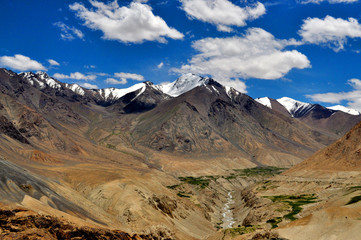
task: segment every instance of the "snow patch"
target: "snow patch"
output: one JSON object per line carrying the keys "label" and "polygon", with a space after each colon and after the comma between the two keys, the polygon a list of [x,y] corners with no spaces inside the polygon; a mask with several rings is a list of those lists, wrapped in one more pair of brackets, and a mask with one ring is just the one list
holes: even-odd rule
{"label": "snow patch", "polygon": [[47,85],[52,88],[57,89],[61,89],[61,85],[52,78],[47,75],[46,73],[42,72],[38,73],[37,75],[40,79],[41,80],[47,84],[45,85]]}
{"label": "snow patch", "polygon": [[263,98],[258,98],[254,100],[261,104],[271,109],[272,109],[272,105],[270,99],[267,97],[261,97]]}
{"label": "snow patch", "polygon": [[345,107],[341,105],[334,105],[336,106],[326,107],[329,109],[337,111],[341,111],[347,113],[351,115],[360,115],[361,113],[356,110]]}
{"label": "snow patch", "polygon": [[75,84],[66,84],[66,88],[67,88],[80,95],[84,96],[85,94],[85,93],[84,89],[77,84],[73,83]]}
{"label": "snow patch", "polygon": [[127,88],[123,89],[111,88],[107,88],[98,90],[98,91],[101,96],[105,101],[116,100],[117,100],[122,97],[129,93],[134,92],[140,89],[141,89],[140,93],[135,97],[137,97],[142,94],[145,90],[146,88],[146,84],[144,83],[139,83]]}
{"label": "snow patch", "polygon": [[46,87],[44,82],[38,80],[37,76],[34,73],[30,72],[25,72],[18,74],[21,75],[26,79],[27,79],[30,84],[34,86],[35,82],[39,85],[40,89],[44,89]]}
{"label": "snow patch", "polygon": [[174,97],[180,96],[182,94],[189,91],[198,86],[200,86],[205,85],[208,79],[209,78],[205,78],[189,73],[182,76],[175,81],[174,82],[157,85],[162,92],[171,96]]}
{"label": "snow patch", "polygon": [[219,91],[213,86],[212,85],[213,90],[219,95],[220,95]]}
{"label": "snow patch", "polygon": [[292,117],[294,117],[295,113],[299,111],[303,111],[313,106],[309,103],[306,103],[292,99],[287,97],[284,97],[276,100],[285,107],[287,111],[291,114]]}

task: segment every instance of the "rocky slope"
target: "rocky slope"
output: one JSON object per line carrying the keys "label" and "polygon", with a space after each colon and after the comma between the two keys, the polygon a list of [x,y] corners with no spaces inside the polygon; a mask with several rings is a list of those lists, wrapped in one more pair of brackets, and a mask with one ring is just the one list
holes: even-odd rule
{"label": "rocky slope", "polygon": [[318,170],[341,171],[357,171],[361,170],[361,122],[360,122],[350,130],[347,134],[337,141],[324,149],[321,150],[309,158],[288,171],[289,174],[298,172],[302,170]]}
{"label": "rocky slope", "polygon": [[[184,77],[168,86],[173,96],[166,94],[164,89],[147,82],[122,91],[116,89],[90,90],[60,82],[43,73],[28,73],[18,74],[1,68],[0,73],[0,154],[5,160],[1,161],[0,196],[3,204],[29,209],[40,215],[62,219],[95,229],[103,234],[115,234],[114,229],[126,232],[131,236],[150,236],[154,239],[206,239],[218,234],[216,226],[222,215],[221,210],[227,201],[228,192],[246,185],[245,181],[233,182],[226,178],[219,178],[218,183],[210,183],[209,188],[182,185],[179,189],[168,188],[183,182],[179,177],[200,176],[227,176],[230,170],[254,167],[260,165],[291,166],[336,139],[337,134],[326,131],[318,131],[296,119],[286,115],[281,115],[233,89],[221,85],[212,79],[189,76],[192,80],[190,86]],[[181,191],[194,193],[194,197],[183,197]],[[66,227],[67,232],[78,231]]]}
{"label": "rocky slope", "polygon": [[359,112],[355,110],[347,108],[343,106],[336,106],[327,108],[322,106],[318,104],[313,104],[301,102],[287,97],[285,97],[278,99],[272,99],[267,97],[255,99],[260,103],[286,116],[291,116],[292,118],[296,118],[304,123],[310,127],[319,131],[326,132],[330,132],[337,135],[338,138],[343,136],[346,133],[357,123],[361,120],[361,116]]}

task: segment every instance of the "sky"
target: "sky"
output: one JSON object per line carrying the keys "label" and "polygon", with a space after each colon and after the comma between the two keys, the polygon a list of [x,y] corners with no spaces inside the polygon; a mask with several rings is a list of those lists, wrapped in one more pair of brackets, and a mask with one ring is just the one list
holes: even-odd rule
{"label": "sky", "polygon": [[224,85],[230,86],[255,98],[267,96],[276,99],[286,96],[305,102],[318,103],[325,106],[331,106],[339,104],[361,111],[361,0],[162,0],[120,0],[116,1],[88,0],[30,0],[0,0],[1,5],[0,12],[0,66],[17,72],[32,71],[45,71],[51,76],[63,82],[77,83],[86,88],[105,88],[110,87],[125,88],[142,81],[150,81],[156,84],[173,81],[183,74],[190,72],[202,76],[210,76]]}

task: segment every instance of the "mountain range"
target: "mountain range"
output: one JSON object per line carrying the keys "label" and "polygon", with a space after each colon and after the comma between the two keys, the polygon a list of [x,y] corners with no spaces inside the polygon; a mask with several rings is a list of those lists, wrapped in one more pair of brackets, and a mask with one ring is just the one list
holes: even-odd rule
{"label": "mountain range", "polygon": [[[266,166],[291,167],[339,139],[361,120],[361,116],[353,111],[347,113],[343,108],[329,109],[322,106],[303,103],[287,98],[278,99],[254,99],[230,87],[224,86],[213,79],[187,74],[171,83],[156,85],[150,82],[139,83],[125,89],[108,88],[104,89],[87,89],[75,84],[63,83],[42,72],[37,73],[27,72],[18,74],[6,69],[0,69],[0,163],[1,167],[0,190],[1,203],[18,206],[68,220],[77,225],[95,228],[119,229],[149,239],[163,238],[176,239],[201,239],[210,234],[217,234],[214,224],[222,219],[221,205],[226,199],[228,187],[246,184],[233,182],[229,185],[233,175],[214,184],[221,184],[222,193],[213,193],[207,188],[188,189],[179,182],[185,176],[227,176],[230,170]],[[205,194],[189,200],[186,195],[199,193]],[[173,191],[178,187],[185,188],[181,191]]]}
{"label": "mountain range", "polygon": [[[75,146],[63,139],[66,132],[75,133],[90,142],[119,149],[128,148],[157,155],[173,155],[192,156],[192,158],[215,158],[223,156],[253,165],[293,165],[334,141],[344,134],[361,119],[361,115],[346,113],[341,110],[332,110],[316,104],[303,103],[289,98],[274,99],[264,98],[256,100],[229,87],[222,85],[210,78],[205,78],[191,74],[184,75],[172,83],[156,85],[150,82],[139,83],[125,89],[110,88],[102,89],[85,89],[76,84],[64,84],[42,72],[37,73],[27,72],[18,74],[5,69],[0,69],[0,86],[4,99],[9,98],[14,102],[10,107],[9,101],[4,102],[2,111],[3,125],[3,133],[23,143],[41,146],[47,138],[51,143],[51,147],[58,150],[81,151],[81,146]],[[22,115],[15,115],[13,111],[22,112]],[[77,142],[76,136],[72,141]]]}

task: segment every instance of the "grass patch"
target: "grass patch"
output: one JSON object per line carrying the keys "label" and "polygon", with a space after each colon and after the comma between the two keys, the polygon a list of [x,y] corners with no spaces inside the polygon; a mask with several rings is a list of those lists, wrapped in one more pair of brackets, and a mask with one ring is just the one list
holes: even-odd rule
{"label": "grass patch", "polygon": [[254,232],[255,230],[256,232],[257,227],[255,226],[240,226],[242,227],[232,228],[226,229],[226,233],[228,233],[232,235],[232,236],[241,235]]}
{"label": "grass patch", "polygon": [[[318,198],[313,194],[304,194],[302,195],[288,195],[268,196],[264,196],[264,198],[268,198],[274,202],[279,202],[287,204],[291,208],[291,212],[283,216],[283,218],[288,219],[292,221],[296,220],[295,215],[296,215],[302,211],[302,206],[308,204],[317,202],[315,201]],[[267,222],[271,224],[272,228],[277,227],[280,222],[282,222],[282,218],[274,218],[276,219],[271,219],[267,221]]]}
{"label": "grass patch", "polygon": [[352,197],[348,203],[345,205],[348,205],[356,203],[360,201],[361,201],[361,195],[353,197]]}
{"label": "grass patch", "polygon": [[177,196],[186,198],[190,198],[191,196],[182,191],[183,192],[179,192],[178,191]]}
{"label": "grass patch", "polygon": [[165,186],[168,188],[173,190],[179,187],[180,186],[182,186],[180,184],[176,184],[176,185]]}
{"label": "grass patch", "polygon": [[116,146],[113,145],[108,143],[106,146],[107,148],[111,149],[116,150]]}
{"label": "grass patch", "polygon": [[282,217],[278,217],[271,219],[267,220],[267,223],[271,224],[272,229],[275,228],[277,228],[279,223],[281,223],[283,219]]}
{"label": "grass patch", "polygon": [[210,183],[210,179],[209,179],[202,177],[179,177],[179,180],[186,183],[193,185],[196,185],[203,189],[207,187],[208,187],[209,183]]}
{"label": "grass patch", "polygon": [[285,168],[280,168],[271,166],[267,166],[265,167],[259,167],[243,169],[234,169],[238,176],[244,176],[248,177],[255,176],[272,176],[277,175],[281,173],[287,169]]}

